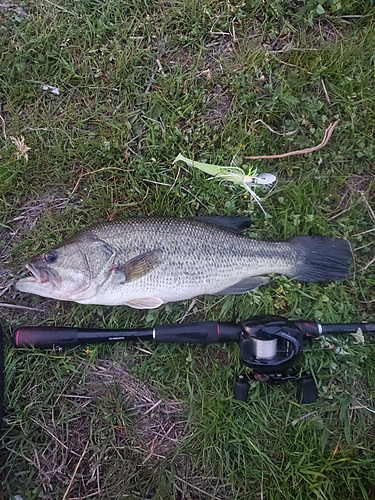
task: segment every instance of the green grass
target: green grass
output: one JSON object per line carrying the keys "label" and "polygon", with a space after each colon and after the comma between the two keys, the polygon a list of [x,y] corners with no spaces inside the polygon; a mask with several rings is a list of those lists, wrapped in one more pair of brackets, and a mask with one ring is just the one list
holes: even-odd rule
{"label": "green grass", "polygon": [[[375,348],[367,337],[364,346],[353,337],[310,342],[296,368],[313,372],[319,388],[320,401],[306,407],[297,403],[294,384],[276,387],[252,383],[249,404],[233,400],[233,381],[241,370],[238,346],[112,345],[56,352],[16,351],[11,346],[11,332],[23,323],[118,328],[136,328],[178,321],[189,310],[190,302],[171,304],[147,312],[118,307],[87,306],[15,294],[13,287],[26,259],[99,219],[148,214],[183,216],[204,215],[248,215],[254,220],[249,235],[260,238],[283,239],[302,234],[319,234],[344,237],[355,243],[355,264],[351,278],[343,283],[302,285],[277,275],[266,286],[245,296],[199,298],[184,321],[242,318],[264,313],[325,322],[374,321],[374,192],[375,184],[373,126],[375,119],[374,74],[375,21],[372,1],[333,0],[300,2],[248,0],[244,2],[174,1],[24,0],[21,8],[0,6],[0,152],[0,301],[33,309],[0,307],[6,345],[6,414],[0,463],[4,499],[19,494],[25,499],[237,499],[292,500],[371,499],[375,496],[374,397]],[[275,154],[313,146],[322,140],[326,126],[339,118],[340,123],[326,147],[310,155],[248,162],[259,170],[275,172],[279,182],[263,204],[268,216],[239,189],[208,181],[204,173],[171,164],[178,154],[215,164],[228,164],[233,157],[244,168],[246,155]],[[21,154],[12,138],[24,138],[28,162]],[[60,96],[41,89],[44,84],[59,87]],[[256,120],[260,119],[276,131],[294,135],[276,135]]]}

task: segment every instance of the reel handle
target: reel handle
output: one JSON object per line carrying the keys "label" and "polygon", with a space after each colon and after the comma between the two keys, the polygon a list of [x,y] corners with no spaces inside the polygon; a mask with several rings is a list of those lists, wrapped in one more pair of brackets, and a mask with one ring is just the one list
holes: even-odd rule
{"label": "reel handle", "polygon": [[237,400],[242,401],[246,403],[248,401],[249,381],[248,377],[244,375],[238,375],[234,383],[234,398]]}
{"label": "reel handle", "polygon": [[235,379],[234,386],[234,399],[248,403],[249,379],[265,383],[269,385],[276,386],[290,382],[297,382],[297,399],[300,404],[310,404],[315,402],[318,398],[318,390],[314,379],[310,372],[307,371],[299,375],[271,374],[267,376],[266,375],[253,373],[249,375],[240,375]]}

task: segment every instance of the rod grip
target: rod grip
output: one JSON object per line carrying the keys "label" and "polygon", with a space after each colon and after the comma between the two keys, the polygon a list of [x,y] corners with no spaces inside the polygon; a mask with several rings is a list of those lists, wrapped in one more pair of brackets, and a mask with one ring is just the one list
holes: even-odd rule
{"label": "rod grip", "polygon": [[38,327],[28,326],[18,328],[14,333],[13,341],[15,346],[20,348],[25,347],[33,347],[41,349],[49,349],[57,346],[63,348],[68,347],[72,347],[85,343],[82,341],[78,340],[78,334],[79,330],[77,328],[63,327]]}
{"label": "rod grip", "polygon": [[200,322],[184,324],[179,324],[159,325],[154,328],[154,340],[161,343],[188,344],[202,344],[232,342],[239,342],[241,330],[241,325],[233,323],[220,323],[212,321],[213,322]]}
{"label": "rod grip", "polygon": [[49,349],[58,347],[65,348],[91,344],[109,343],[144,340],[153,340],[152,329],[128,330],[90,329],[67,327],[39,326],[24,326],[15,331],[14,336],[14,343],[15,347],[34,347],[40,349]]}

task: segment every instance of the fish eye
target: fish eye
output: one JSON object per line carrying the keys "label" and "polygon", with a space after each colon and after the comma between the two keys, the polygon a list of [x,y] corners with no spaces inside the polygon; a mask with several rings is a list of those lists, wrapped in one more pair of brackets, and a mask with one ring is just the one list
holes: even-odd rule
{"label": "fish eye", "polygon": [[44,256],[44,260],[49,263],[52,263],[56,261],[57,259],[57,253],[53,251],[48,251]]}

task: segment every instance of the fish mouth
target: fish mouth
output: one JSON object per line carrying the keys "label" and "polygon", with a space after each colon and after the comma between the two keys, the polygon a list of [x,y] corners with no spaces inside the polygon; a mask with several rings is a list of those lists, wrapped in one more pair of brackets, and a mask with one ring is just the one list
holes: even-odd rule
{"label": "fish mouth", "polygon": [[29,261],[25,266],[31,275],[27,277],[20,279],[15,285],[16,290],[27,293],[33,293],[42,295],[50,297],[52,292],[55,293],[58,288],[58,277],[49,269],[42,267],[36,266]]}
{"label": "fish mouth", "polygon": [[26,278],[29,282],[32,281],[42,284],[49,282],[51,282],[55,284],[55,280],[51,270],[45,268],[41,268],[36,266],[29,262],[25,265],[26,269],[33,275]]}

